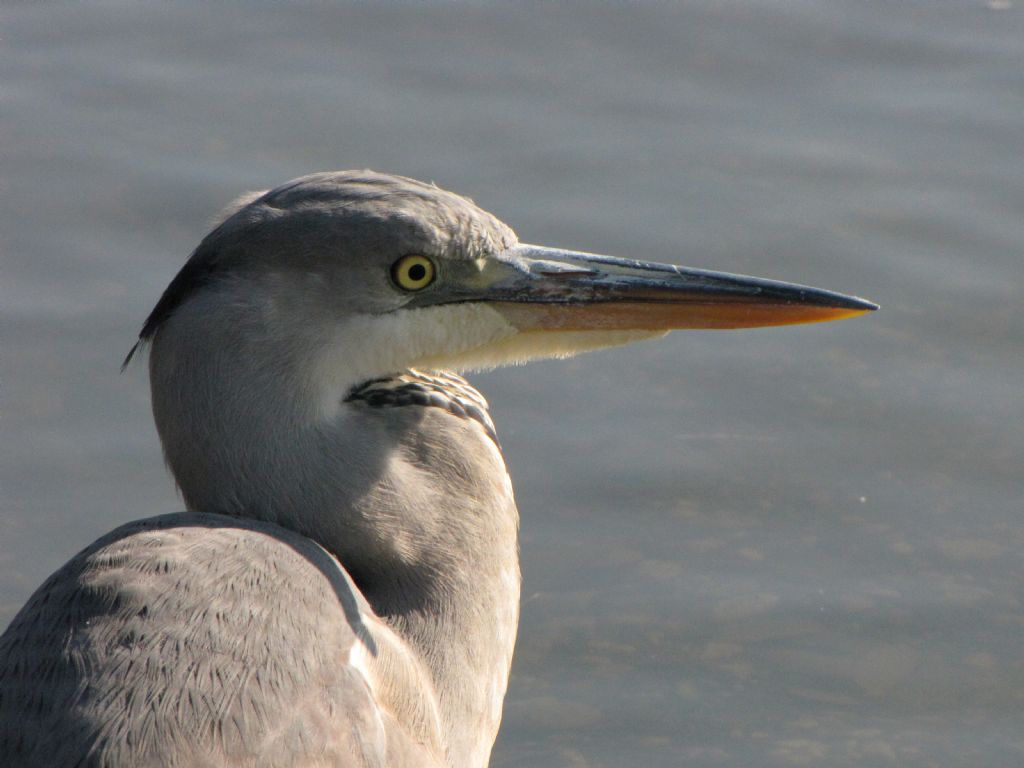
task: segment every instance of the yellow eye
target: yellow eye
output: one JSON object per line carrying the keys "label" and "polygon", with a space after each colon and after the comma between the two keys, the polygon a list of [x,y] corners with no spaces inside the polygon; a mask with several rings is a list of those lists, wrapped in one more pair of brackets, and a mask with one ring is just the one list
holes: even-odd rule
{"label": "yellow eye", "polygon": [[407,255],[395,262],[391,270],[392,280],[401,288],[408,291],[419,291],[432,283],[435,277],[435,268],[432,261],[422,255]]}

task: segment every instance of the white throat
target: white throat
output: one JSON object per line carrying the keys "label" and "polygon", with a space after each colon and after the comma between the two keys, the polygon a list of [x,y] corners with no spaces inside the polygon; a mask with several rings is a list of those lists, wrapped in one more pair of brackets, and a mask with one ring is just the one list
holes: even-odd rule
{"label": "white throat", "polygon": [[321,419],[334,418],[341,402],[351,388],[369,379],[415,367],[463,372],[487,370],[507,365],[518,365],[535,359],[564,358],[584,352],[664,336],[664,331],[521,331],[498,310],[485,303],[473,302],[399,311],[380,315],[354,315],[340,322],[327,337],[312,367],[311,390],[317,393],[317,411]]}

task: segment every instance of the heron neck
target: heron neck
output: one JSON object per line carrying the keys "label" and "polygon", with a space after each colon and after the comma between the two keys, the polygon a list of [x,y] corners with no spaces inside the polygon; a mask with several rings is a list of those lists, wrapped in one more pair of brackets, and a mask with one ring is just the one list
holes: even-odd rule
{"label": "heron neck", "polygon": [[207,316],[201,333],[188,332],[189,313],[182,313],[155,339],[150,362],[154,413],[169,464],[189,509],[260,518],[307,535],[337,557],[375,610],[419,654],[433,678],[452,765],[484,767],[498,729],[518,620],[519,574],[517,543],[518,517],[501,453],[480,423],[434,406],[374,407],[366,403],[343,403],[327,418],[309,403],[323,400],[302,376],[301,344],[261,349],[251,336],[240,339],[216,338]]}
{"label": "heron neck", "polygon": [[358,470],[367,490],[342,502],[352,527],[320,532],[318,540],[338,556],[377,613],[418,652],[432,675],[447,736],[449,763],[454,766],[486,766],[500,720],[519,616],[518,516],[502,455],[482,422],[438,405],[436,392],[431,404],[376,405],[348,402],[327,434],[332,445],[348,445],[347,455],[359,455]]}

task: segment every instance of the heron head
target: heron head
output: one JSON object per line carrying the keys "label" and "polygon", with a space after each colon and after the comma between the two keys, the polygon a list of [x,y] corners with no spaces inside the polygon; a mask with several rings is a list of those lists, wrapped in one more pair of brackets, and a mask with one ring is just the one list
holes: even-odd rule
{"label": "heron head", "polygon": [[267,192],[247,196],[209,233],[165,292],[139,335],[143,342],[159,334],[170,319],[201,297],[219,307],[238,308],[238,324],[250,330],[246,339],[286,340],[313,355],[317,378],[330,378],[342,370],[351,380],[386,374],[409,367],[483,368],[616,345],[685,328],[735,328],[817,322],[853,316],[877,308],[862,299],[788,283],[522,244],[506,225],[465,198],[424,183],[396,176],[365,171],[322,173],[299,178]]}

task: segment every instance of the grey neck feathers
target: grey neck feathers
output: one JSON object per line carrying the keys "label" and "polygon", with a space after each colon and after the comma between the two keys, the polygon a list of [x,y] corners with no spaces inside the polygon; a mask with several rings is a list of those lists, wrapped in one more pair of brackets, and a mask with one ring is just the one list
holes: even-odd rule
{"label": "grey neck feathers", "polygon": [[[339,381],[339,409],[327,419],[313,405],[319,397],[303,374],[309,365],[312,342],[239,329],[237,317],[219,323],[209,313],[223,310],[225,301],[188,308],[166,321],[153,342],[150,365],[154,415],[168,462],[189,509],[238,515],[272,522],[312,538],[341,561],[376,612],[419,651],[434,676],[444,719],[451,723],[482,718],[487,730],[497,730],[518,619],[519,573],[517,540],[518,518],[510,484],[483,398],[457,376],[414,372],[362,382]],[[451,743],[451,755],[479,756],[483,746]]]}
{"label": "grey neck feathers", "polygon": [[448,372],[435,371],[425,372],[413,369],[409,369],[399,374],[371,379],[354,387],[345,398],[347,402],[363,401],[373,407],[438,407],[457,417],[476,421],[500,449],[495,427],[489,415],[486,400],[464,378]]}

